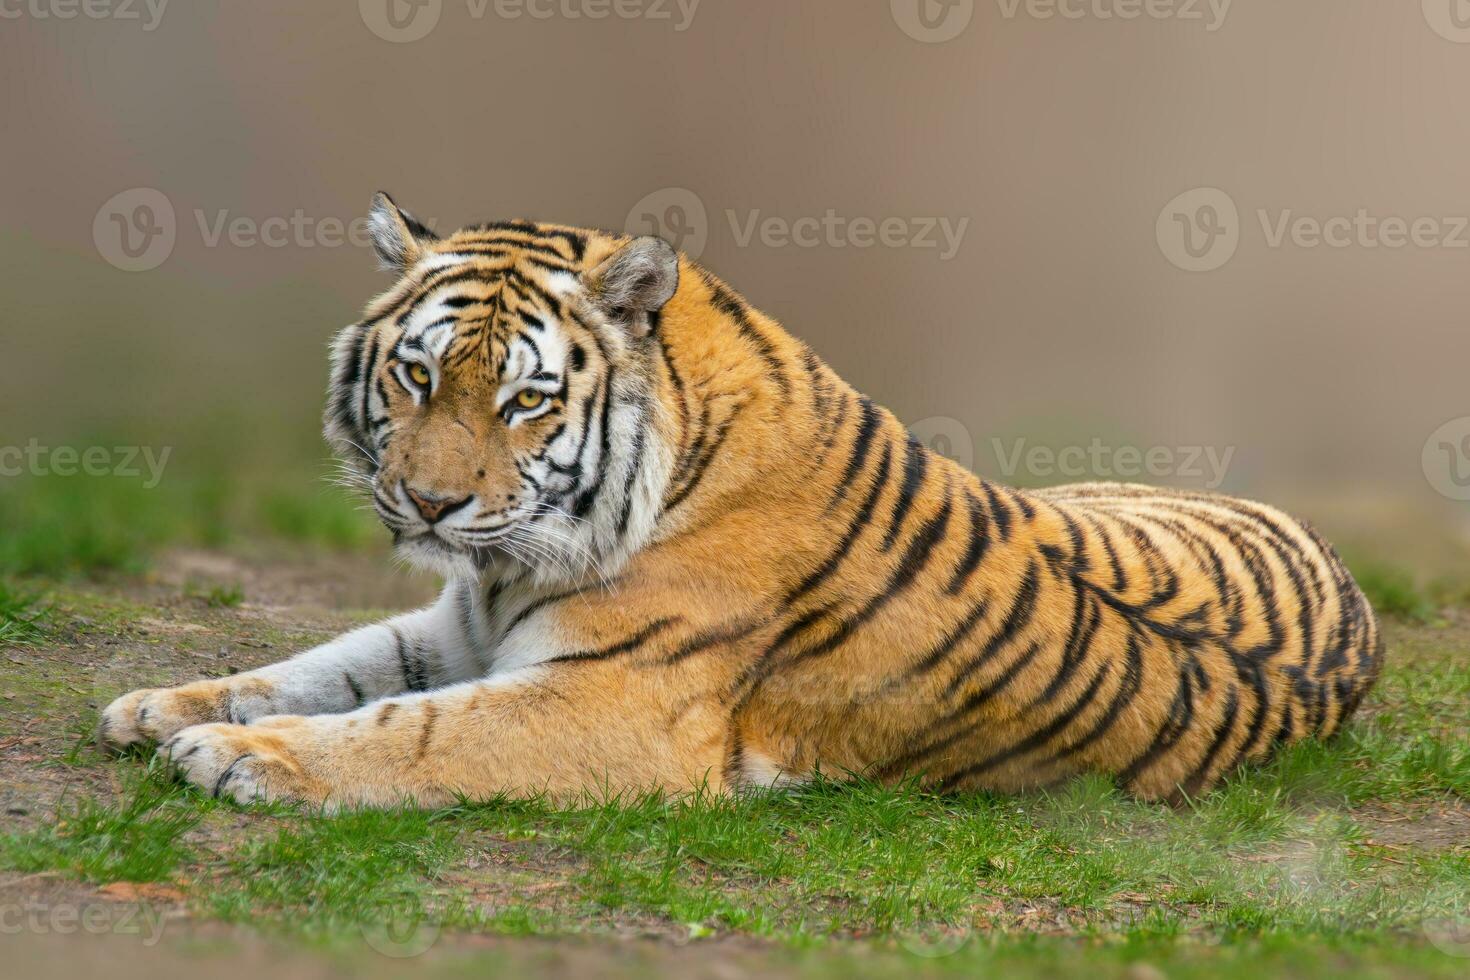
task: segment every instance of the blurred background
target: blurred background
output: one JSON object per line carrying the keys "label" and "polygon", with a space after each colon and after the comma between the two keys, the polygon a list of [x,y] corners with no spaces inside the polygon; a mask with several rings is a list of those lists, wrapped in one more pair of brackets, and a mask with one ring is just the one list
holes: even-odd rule
{"label": "blurred background", "polygon": [[814,346],[848,379],[982,475],[1024,485],[1118,477],[1267,497],[1313,519],[1363,567],[1424,583],[1470,570],[1470,184],[1469,180],[1470,11],[1460,0],[1251,2],[1181,0],[371,0],[216,2],[7,0],[0,4],[0,196],[0,574],[64,575],[143,567],[160,548],[247,549],[271,542],[334,550],[382,548],[381,531],[334,487],[319,430],[328,339],[388,283],[361,238],[361,217],[379,187],[442,231],[477,220],[517,216],[665,234]]}

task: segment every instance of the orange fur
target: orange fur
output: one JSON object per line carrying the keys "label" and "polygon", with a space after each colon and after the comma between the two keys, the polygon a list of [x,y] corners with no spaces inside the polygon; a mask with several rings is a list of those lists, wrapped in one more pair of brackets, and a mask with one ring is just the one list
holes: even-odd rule
{"label": "orange fur", "polygon": [[[247,767],[254,794],[337,802],[447,801],[459,793],[718,788],[856,772],[891,781],[917,774],[933,786],[1018,791],[1086,771],[1106,773],[1147,799],[1199,793],[1280,744],[1337,731],[1371,684],[1381,664],[1381,639],[1370,608],[1330,548],[1307,526],[1267,506],[1207,494],[1098,483],[1026,493],[984,481],[911,441],[896,419],[852,390],[797,340],[687,258],[679,260],[677,291],[638,329],[613,324],[596,305],[614,285],[596,277],[632,244],[625,237],[557,226],[501,225],[433,239],[402,216],[405,275],[341,344],[328,432],[385,487],[409,486],[508,510],[525,490],[515,465],[555,440],[557,419],[594,423],[596,388],[613,372],[642,405],[644,470],[630,469],[627,486],[660,486],[656,519],[585,566],[541,567],[481,551],[475,566],[488,656],[541,643],[545,652],[485,681],[395,697],[349,712],[200,728],[199,687],[139,695],[109,716],[117,744],[152,736],[214,762],[188,774],[231,792],[226,762]],[[570,379],[554,413],[513,428],[490,410],[518,313],[533,306],[587,349],[585,377]],[[395,318],[445,279],[434,258],[458,255],[465,302],[434,393],[421,403],[394,380],[386,353],[364,382],[351,369],[400,340]],[[378,384],[391,433],[380,456],[368,451],[364,385]],[[605,478],[588,510],[594,521],[615,487]],[[154,723],[134,723],[141,699],[150,702]],[[586,294],[566,293],[568,277],[581,277]],[[218,694],[246,681],[204,682]]]}

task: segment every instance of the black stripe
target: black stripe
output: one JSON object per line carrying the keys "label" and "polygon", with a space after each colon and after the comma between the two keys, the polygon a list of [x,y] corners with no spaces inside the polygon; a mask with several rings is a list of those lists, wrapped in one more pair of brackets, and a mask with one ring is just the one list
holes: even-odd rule
{"label": "black stripe", "polygon": [[603,394],[606,378],[599,378],[593,391],[584,398],[581,412],[582,420],[582,430],[578,444],[569,463],[563,464],[553,457],[548,457],[547,462],[551,469],[558,473],[573,478],[573,487],[579,484],[582,476],[582,460],[592,433],[592,425],[594,418],[594,407],[599,396]]}
{"label": "black stripe", "polygon": [[1009,609],[996,632],[990,636],[978,654],[970,660],[953,676],[945,694],[946,698],[953,697],[973,674],[980,669],[1029,624],[1033,616],[1038,595],[1039,575],[1038,565],[1033,561],[1029,566]]}
{"label": "black stripe", "polygon": [[904,519],[911,508],[924,479],[927,468],[928,451],[917,439],[910,435],[905,444],[906,453],[903,479],[893,506],[892,516],[880,550],[887,553],[895,543]]}
{"label": "black stripe", "polygon": [[[1059,668],[1046,688],[1030,706],[1035,707],[1048,703],[1061,691],[1078,667],[1084,662],[1102,619],[1101,606],[1094,600],[1088,602],[1088,594],[1080,589],[1076,589],[1077,604],[1067,641],[1063,649]],[[1084,610],[1086,619],[1083,623]]]}
{"label": "black stripe", "polygon": [[668,347],[660,335],[659,340],[659,349],[662,361],[669,375],[670,381],[674,389],[674,396],[679,412],[679,455],[682,456],[687,438],[689,425],[689,411],[684,383],[682,378],[672,361]]}
{"label": "black stripe", "polygon": [[966,551],[946,588],[946,592],[951,595],[958,595],[970,577],[978,567],[989,545],[988,528],[988,520],[977,497],[972,490],[966,489],[965,494],[968,506],[970,519],[970,533]]}
{"label": "black stripe", "polygon": [[911,679],[930,672],[946,659],[956,646],[968,636],[983,618],[989,606],[989,599],[982,599],[973,606],[962,620],[946,634],[942,640],[907,670],[907,677]]}
{"label": "black stripe", "polygon": [[[614,371],[610,366],[603,385],[604,395],[600,413],[599,426],[599,453],[594,472],[594,480],[592,486],[583,490],[575,499],[572,509],[573,516],[580,518],[585,517],[597,499],[602,487],[611,456],[610,436],[610,410],[613,396]],[[586,468],[584,464],[581,472],[585,476]]]}
{"label": "black stripe", "polygon": [[255,757],[255,753],[247,752],[234,759],[221,773],[217,779],[212,790],[213,798],[219,798],[223,790],[235,772],[237,766],[246,760]]}
{"label": "black stripe", "polygon": [[344,672],[344,679],[348,687],[354,698],[356,707],[361,707],[365,702],[365,698],[362,689],[353,677],[350,672]]}
{"label": "black stripe", "polygon": [[593,586],[582,586],[570,590],[546,595],[529,603],[509,620],[502,633],[502,637],[508,637],[513,630],[532,615],[549,605],[579,596],[593,589]]}
{"label": "black stripe", "polygon": [[674,650],[664,661],[665,665],[675,664],[717,646],[744,638],[764,624],[765,620],[755,620],[722,627],[710,628],[696,635]]}
{"label": "black stripe", "polygon": [[1009,540],[1010,531],[1013,517],[1010,510],[997,494],[994,486],[987,481],[982,481],[982,488],[986,496],[991,516],[1001,542]]}
{"label": "black stripe", "polygon": [[945,778],[941,783],[941,789],[951,789],[963,782],[1006,762],[1043,746],[1074,721],[1095,699],[1105,678],[1110,672],[1110,664],[1103,663],[1088,685],[1072,705],[1056,716],[1050,723],[1013,745],[972,764]]}
{"label": "black stripe", "polygon": [[[915,738],[927,738],[931,733],[939,731],[966,717],[1004,691],[1008,686],[1035,658],[1042,648],[1040,641],[1034,642],[999,675],[984,687],[974,692],[954,708],[926,726]],[[915,763],[945,750],[963,738],[974,733],[973,725],[962,725],[940,738],[929,741],[917,748],[912,749],[884,765],[879,771],[879,778],[891,779],[905,772]]]}
{"label": "black stripe", "polygon": [[932,555],[935,545],[942,539],[952,512],[951,499],[946,498],[939,511],[916,532],[882,591],[871,599],[853,616],[841,622],[837,630],[824,641],[802,651],[792,658],[792,664],[828,654],[844,643],[855,631],[873,618],[885,605],[911,586]]}
{"label": "black stripe", "polygon": [[1069,742],[1057,752],[1052,761],[1056,762],[1082,752],[1098,740],[1117,720],[1123,711],[1132,704],[1141,687],[1143,669],[1139,636],[1135,633],[1130,633],[1125,656],[1124,675],[1112,700],[1099,718],[1087,732]]}
{"label": "black stripe", "polygon": [[1193,692],[1190,672],[1181,668],[1178,673],[1178,684],[1175,696],[1153,740],[1141,753],[1119,772],[1118,781],[1125,785],[1132,782],[1175,746],[1192,725],[1194,716]]}
{"label": "black stripe", "polygon": [[872,480],[869,492],[851,521],[841,541],[825,562],[811,573],[783,599],[782,607],[789,607],[817,586],[834,574],[862,532],[870,523],[880,495],[888,480],[891,463],[891,445],[885,444],[878,469]]}
{"label": "black stripe", "polygon": [[426,666],[421,656],[416,649],[411,654],[409,646],[400,630],[395,626],[389,625],[389,629],[395,638],[396,650],[406,689],[412,692],[421,692],[427,690]]}
{"label": "black stripe", "polygon": [[734,421],[745,406],[741,404],[736,406],[731,412],[716,428],[714,436],[707,444],[695,461],[686,482],[673,498],[664,505],[664,511],[672,510],[685,500],[697,487],[727,438]]}
{"label": "black stripe", "polygon": [[1195,797],[1204,786],[1209,776],[1210,769],[1232,733],[1239,705],[1237,690],[1233,685],[1227,693],[1221,720],[1209,747],[1200,763],[1187,779],[1180,785],[1180,793],[1185,797]]}
{"label": "black stripe", "polygon": [[846,494],[855,475],[864,467],[881,419],[879,410],[873,402],[865,397],[860,397],[860,419],[846,468],[838,482],[837,491],[826,508],[829,513],[838,505]]}
{"label": "black stripe", "polygon": [[617,526],[617,533],[619,537],[625,536],[630,523],[637,480],[641,472],[646,430],[646,422],[640,418],[640,422],[635,433],[634,440],[623,488],[623,503]]}
{"label": "black stripe", "polygon": [[1255,749],[1263,734],[1270,703],[1268,689],[1260,663],[1232,653],[1231,657],[1241,682],[1249,687],[1254,696],[1253,713],[1246,727],[1247,733],[1232,761],[1222,768],[1223,773],[1231,771],[1244,762]]}
{"label": "black stripe", "polygon": [[704,279],[711,290],[711,304],[723,314],[734,320],[740,333],[755,347],[759,355],[769,366],[774,380],[781,392],[784,400],[791,397],[791,382],[786,376],[785,366],[770,339],[756,328],[744,303],[735,293],[707,272]]}
{"label": "black stripe", "polygon": [[657,619],[626,640],[598,649],[570,653],[547,659],[547,663],[599,661],[619,656],[636,650],[653,637],[663,632],[678,621],[678,617]]}

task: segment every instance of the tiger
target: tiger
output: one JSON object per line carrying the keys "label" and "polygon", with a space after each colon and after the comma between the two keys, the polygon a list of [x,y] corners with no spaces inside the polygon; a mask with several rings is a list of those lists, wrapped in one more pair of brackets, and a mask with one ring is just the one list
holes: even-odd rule
{"label": "tiger", "polygon": [[444,578],[438,601],[255,671],[122,695],[102,712],[98,738],[110,749],[151,746],[187,782],[229,801],[285,800],[326,808],[416,806],[531,795],[567,800],[638,792],[680,796],[788,789],[822,779],[914,786],[919,792],[1025,793],[1092,772],[1140,800],[1187,802],[1285,745],[1338,732],[1373,684],[1382,664],[1383,638],[1371,607],[1337,555],[1311,526],[1265,504],[1204,492],[1102,482],[1023,491],[983,479],[920,443],[894,415],[845,383],[818,355],[720,279],[662,240],[517,219],[475,225],[441,236],[380,192],[369,214],[374,250],[396,281],[335,339],[324,431],[407,561]]}

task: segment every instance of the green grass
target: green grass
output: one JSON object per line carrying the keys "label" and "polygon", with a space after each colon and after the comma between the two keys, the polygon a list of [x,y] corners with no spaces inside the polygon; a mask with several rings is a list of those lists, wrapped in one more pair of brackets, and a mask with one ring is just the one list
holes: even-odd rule
{"label": "green grass", "polygon": [[210,608],[236,608],[244,602],[245,596],[243,587],[237,584],[213,584],[190,582],[185,585],[185,595],[203,602]]}
{"label": "green grass", "polygon": [[169,880],[191,853],[180,836],[198,823],[204,810],[193,801],[184,799],[153,772],[131,776],[120,800],[108,805],[87,796],[60,807],[53,822],[28,833],[0,833],[0,866],[23,872],[61,870],[93,882],[151,882]]}
{"label": "green grass", "polygon": [[[6,684],[26,712],[45,712],[71,733],[57,759],[69,777],[118,780],[123,790],[70,794],[52,817],[24,831],[0,831],[0,871],[61,873],[87,882],[161,881],[182,889],[194,918],[239,924],[286,939],[377,948],[394,937],[470,933],[530,936],[651,934],[679,943],[759,942],[757,965],[801,973],[1152,976],[1334,976],[1464,975],[1467,961],[1435,946],[1436,923],[1458,924],[1470,913],[1470,847],[1384,845],[1380,818],[1470,804],[1470,668],[1463,615],[1443,622],[1390,619],[1388,667],[1360,716],[1331,743],[1301,743],[1180,810],[1129,800],[1104,779],[1080,779],[1048,794],[937,796],[911,788],[822,781],[792,793],[683,799],[642,796],[558,808],[544,801],[465,802],[442,810],[318,814],[282,807],[228,808],[130,759],[104,763],[87,744],[96,712],[81,701],[93,687],[67,681],[64,659],[7,667]],[[148,609],[102,600],[59,582],[43,601],[11,587],[0,606],[26,618],[43,608],[42,627],[79,635],[80,644],[111,638]]]}
{"label": "green grass", "polygon": [[273,535],[283,540],[324,546],[341,550],[358,549],[382,537],[381,529],[354,500],[336,488],[322,485],[313,492],[307,492],[295,487],[270,493],[263,497],[258,507],[257,522]]}
{"label": "green grass", "polygon": [[[448,927],[519,933],[557,932],[624,921],[652,921],[694,937],[705,932],[750,934],[801,947],[843,936],[911,941],[958,932],[1025,932],[1037,924],[1112,943],[1140,937],[1215,942],[1294,935],[1346,943],[1415,932],[1429,919],[1454,917],[1470,907],[1470,856],[1427,852],[1385,860],[1352,806],[1470,798],[1470,763],[1463,734],[1470,697],[1470,670],[1446,665],[1396,667],[1385,681],[1384,699],[1393,704],[1330,744],[1299,744],[1265,768],[1240,773],[1219,790],[1178,811],[1128,799],[1102,778],[1080,779],[1049,795],[940,797],[905,787],[821,781],[793,793],[675,799],[647,796],[558,808],[542,801],[467,802],[444,810],[299,814],[279,807],[259,810],[247,835],[208,859],[178,845],[179,834],[223,808],[152,773],[116,803],[76,802],[50,826],[0,839],[0,864],[20,870],[61,869],[91,880],[159,880],[193,861],[201,909],[214,917],[318,936],[390,915],[426,916]],[[524,902],[519,888],[551,881],[551,902]]]}
{"label": "green grass", "polygon": [[49,607],[43,602],[39,594],[22,588],[0,577],[0,646],[7,646],[33,643],[46,638],[51,632],[51,616]]}
{"label": "green grass", "polygon": [[[1412,573],[1405,569],[1378,561],[1352,563],[1351,571],[1363,592],[1379,614],[1412,622],[1427,623],[1433,620],[1437,612],[1436,605],[1429,593],[1422,589]],[[1441,584],[1440,593],[1447,596],[1451,593],[1448,585]]]}
{"label": "green grass", "polygon": [[184,460],[178,460],[158,486],[148,489],[141,482],[106,478],[60,477],[21,477],[0,486],[0,575],[60,577],[142,571],[160,548],[180,544],[213,548],[246,546],[260,538],[329,549],[358,549],[384,539],[380,527],[356,499],[327,483],[321,475],[294,469],[272,474],[264,483],[258,474],[206,468],[187,473]]}

